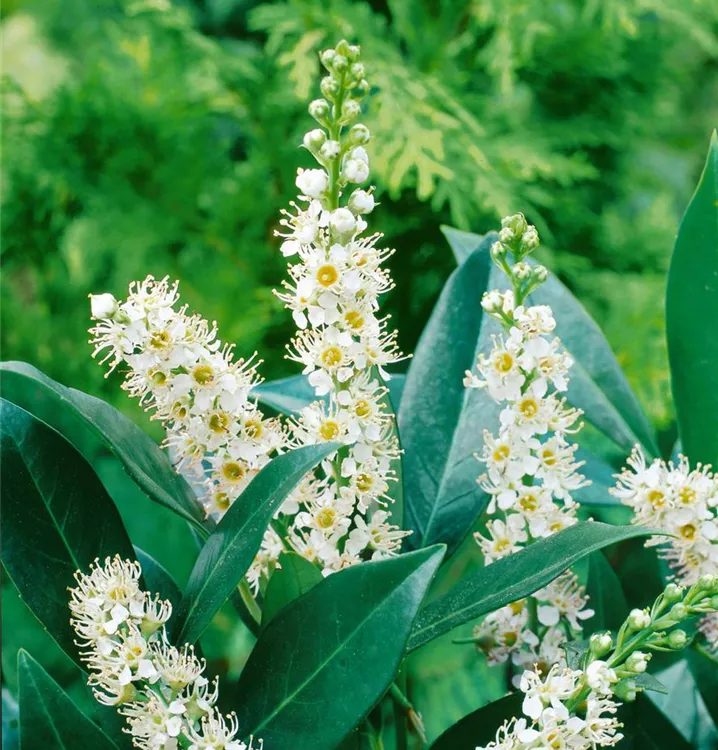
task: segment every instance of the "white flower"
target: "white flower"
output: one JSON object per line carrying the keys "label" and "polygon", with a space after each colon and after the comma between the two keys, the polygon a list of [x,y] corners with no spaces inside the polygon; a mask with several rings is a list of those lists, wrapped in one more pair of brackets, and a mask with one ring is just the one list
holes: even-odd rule
{"label": "white flower", "polygon": [[361,189],[353,192],[349,200],[348,207],[355,214],[368,214],[372,212],[375,206],[375,200],[373,194]]}
{"label": "white flower", "polygon": [[538,719],[547,707],[553,708],[557,715],[568,719],[568,713],[561,701],[571,697],[576,689],[579,673],[567,668],[563,669],[553,666],[544,679],[534,671],[526,670],[521,677],[520,689],[525,695],[522,707],[523,713],[533,719]]}
{"label": "white flower", "polygon": [[296,184],[302,194],[309,198],[319,198],[326,190],[328,186],[328,176],[325,170],[321,169],[316,169],[304,170],[300,168],[297,173]]}
{"label": "white flower", "polygon": [[340,235],[346,235],[354,231],[356,224],[356,219],[350,210],[346,208],[338,208],[333,211],[331,215],[330,223],[333,229]]}
{"label": "white flower", "polygon": [[600,695],[611,696],[613,691],[612,686],[618,681],[618,677],[613,669],[609,668],[605,661],[599,660],[595,660],[589,664],[585,671],[586,683],[590,688]]}
{"label": "white flower", "polygon": [[112,319],[119,309],[119,304],[112,294],[106,293],[96,295],[90,295],[91,311],[91,315],[93,319],[97,320]]}

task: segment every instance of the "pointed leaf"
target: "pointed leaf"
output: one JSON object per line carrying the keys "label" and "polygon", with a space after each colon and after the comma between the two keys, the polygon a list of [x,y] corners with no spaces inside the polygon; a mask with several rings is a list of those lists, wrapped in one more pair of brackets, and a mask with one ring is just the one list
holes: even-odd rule
{"label": "pointed leaf", "polygon": [[493,563],[463,578],[451,591],[432,602],[419,613],[407,648],[412,650],[460,625],[522,598],[546,585],[581,558],[608,545],[636,537],[653,535],[661,532],[634,526],[618,527],[596,522],[581,522],[548,538],[537,541],[521,551]]}
{"label": "pointed leaf", "polygon": [[0,363],[3,396],[54,427],[82,451],[80,436],[91,433],[113,453],[128,474],[151,499],[169,508],[193,524],[201,533],[207,534],[203,526],[204,515],[190,486],[173,468],[167,456],[148,435],[113,407],[99,399],[55,382],[30,365],[20,362]]}
{"label": "pointed leaf", "polygon": [[624,736],[620,743],[620,747],[629,750],[689,750],[694,746],[686,740],[674,725],[658,707],[645,695],[639,695],[635,702],[622,705],[617,716],[624,726],[621,731]]}
{"label": "pointed leaf", "polygon": [[522,693],[516,692],[484,706],[469,714],[445,731],[431,746],[430,750],[473,750],[480,746],[485,746],[495,739],[498,730],[504,722],[512,718],[521,716],[521,708],[524,696]]}
{"label": "pointed leaf", "polygon": [[701,646],[695,646],[687,652],[690,669],[698,689],[709,713],[718,729],[718,658],[710,653]]}
{"label": "pointed leaf", "polygon": [[680,224],[669,269],[666,308],[667,335],[672,384],[680,437],[684,451],[694,465],[699,462],[718,465],[718,390],[715,386],[715,374],[718,367],[718,338],[715,323],[718,318],[718,134],[714,130],[705,167],[695,193]]}
{"label": "pointed leaf", "polygon": [[177,639],[180,643],[196,641],[214,616],[241,581],[259,549],[265,531],[274,515],[285,499],[307,473],[326,457],[337,450],[339,444],[327,443],[304,447],[276,457],[260,471],[222,518],[200,552],[190,576],[179,608],[175,615]]}
{"label": "pointed leaf", "polygon": [[363,563],[335,573],[277,614],[259,639],[240,678],[236,706],[239,722],[245,733],[263,738],[266,746],[278,750],[294,750],[306,747],[315,750],[332,750],[362,719],[388,688],[399,666],[414,617],[444,553],[443,547],[435,547],[381,561]]}
{"label": "pointed leaf", "polygon": [[473,456],[481,439],[481,430],[499,411],[478,389],[466,389],[463,384],[465,371],[473,368],[479,348],[488,335],[481,306],[481,297],[489,282],[491,266],[487,245],[473,253],[463,265],[452,273],[443,290],[419,342],[407,377],[399,415],[399,424],[404,450],[405,506],[405,525],[414,532],[406,541],[413,548],[438,540],[445,542],[451,550],[459,544],[487,502],[476,481],[480,468]]}
{"label": "pointed leaf", "polygon": [[73,573],[78,569],[86,570],[95,559],[118,554],[127,559],[134,559],[134,552],[116,507],[88,463],[60,434],[19,407],[2,399],[0,403],[1,466],[3,494],[3,563],[24,601],[62,648],[79,664],[78,650],[74,643],[74,632],[70,626],[67,587],[74,585]]}
{"label": "pointed leaf", "polygon": [[587,625],[591,633],[606,629],[616,631],[621,627],[628,613],[628,606],[618,577],[602,552],[597,551],[588,556],[588,578],[586,588],[586,593],[589,598],[588,607],[594,610],[594,616],[588,620]]}
{"label": "pointed leaf", "polygon": [[92,748],[92,750],[117,750],[117,745],[95,724],[83,713],[60,687],[26,651],[21,650],[18,657],[19,673],[20,740],[21,750],[77,750],[77,748]]}
{"label": "pointed leaf", "polygon": [[264,597],[262,609],[262,628],[264,629],[274,617],[290,603],[306,593],[324,579],[318,567],[310,561],[294,552],[285,552],[280,555],[278,568],[273,574],[270,580]]}

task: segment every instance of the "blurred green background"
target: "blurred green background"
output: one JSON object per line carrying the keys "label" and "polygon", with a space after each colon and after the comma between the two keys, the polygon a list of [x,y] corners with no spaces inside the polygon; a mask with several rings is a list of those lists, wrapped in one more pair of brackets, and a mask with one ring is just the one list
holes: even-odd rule
{"label": "blurred green background", "polygon": [[[718,3],[707,0],[499,0],[430,2],[426,0],[331,1],[161,0],[6,0],[2,10],[3,82],[2,180],[2,357],[30,361],[58,381],[101,396],[146,425],[143,414],[89,356],[87,294],[108,291],[122,297],[130,281],[150,274],[180,279],[183,298],[192,308],[219,322],[222,339],[235,342],[241,355],[260,351],[268,380],[297,372],[282,356],[294,324],[271,293],[286,274],[274,235],[280,209],[293,197],[295,168],[309,165],[307,154],[296,147],[312,124],[305,106],[316,94],[320,74],[316,51],[344,37],[361,44],[372,88],[365,120],[375,136],[369,148],[381,205],[370,219],[397,251],[390,263],[397,287],[386,299],[405,351],[412,351],[454,260],[438,228],[444,223],[480,233],[495,227],[501,216],[522,209],[541,232],[543,261],[569,285],[602,326],[642,403],[659,429],[670,433],[672,424],[663,318],[665,276],[676,225],[698,177],[711,130],[718,121]],[[186,528],[109,473],[102,479],[113,488],[134,541],[155,554],[183,582],[192,564],[190,552],[178,563],[177,548],[192,549]],[[6,585],[4,675],[12,686],[17,641],[45,660],[65,663]],[[245,634],[219,618],[204,645],[211,658],[246,653]],[[238,662],[214,667],[236,674]],[[240,639],[235,650],[227,649],[226,638]]]}

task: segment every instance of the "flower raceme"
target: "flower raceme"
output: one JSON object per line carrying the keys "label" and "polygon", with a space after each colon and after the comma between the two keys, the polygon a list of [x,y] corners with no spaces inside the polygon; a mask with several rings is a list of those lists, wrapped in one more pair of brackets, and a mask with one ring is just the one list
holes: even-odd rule
{"label": "flower raceme", "polygon": [[281,253],[291,259],[289,279],[277,296],[287,305],[299,330],[288,350],[288,357],[301,364],[317,397],[322,398],[308,406],[290,423],[290,444],[294,447],[335,440],[345,444],[292,496],[299,510],[287,532],[291,547],[309,559],[317,561],[326,574],[369,558],[396,553],[406,533],[389,523],[390,484],[397,480],[391,464],[400,454],[385,382],[389,377],[384,368],[402,358],[395,343],[396,333],[387,331],[387,318],[378,317],[378,297],[394,286],[383,264],[393,251],[378,248],[380,234],[367,234],[367,217],[375,207],[374,191],[358,187],[369,179],[368,128],[355,122],[361,111],[360,102],[369,90],[358,48],[343,41],[320,55],[328,74],[321,83],[323,98],[310,103],[309,111],[320,126],[306,133],[302,144],[318,162],[319,168],[298,170],[296,184],[300,194],[280,223]]}
{"label": "flower raceme", "polygon": [[[215,708],[218,696],[218,681],[209,682],[204,675],[205,661],[196,656],[192,646],[174,647],[168,641],[165,625],[172,613],[172,604],[142,590],[139,585],[141,565],[117,557],[105,559],[103,566],[97,560],[88,573],[76,572],[77,587],[70,589],[71,623],[77,635],[82,658],[91,672],[89,680],[97,700],[105,705],[116,706],[128,724],[124,730],[130,735],[134,746],[143,750],[252,750],[252,739],[249,745],[237,738],[239,728],[235,714],[223,715]],[[262,750],[261,740],[255,749]]]}
{"label": "flower raceme", "polygon": [[632,611],[614,638],[608,633],[593,634],[574,668],[555,664],[549,668],[526,669],[520,677],[519,686],[524,695],[522,709],[524,716],[511,719],[500,727],[494,741],[475,750],[532,750],[540,748],[569,748],[573,750],[589,750],[617,745],[623,737],[616,714],[621,703],[633,701],[642,689],[641,676],[645,673],[653,651],[679,651],[690,642],[685,632],[674,627],[691,617],[717,612],[718,575],[701,576],[687,591],[671,583],[650,609]]}
{"label": "flower raceme", "polygon": [[[718,569],[718,477],[710,471],[710,467],[699,465],[692,471],[685,456],[680,456],[677,464],[656,459],[649,464],[640,448],[636,447],[628,460],[628,465],[617,478],[619,482],[610,492],[633,510],[632,522],[669,532],[671,537],[652,537],[646,542],[647,546],[661,545],[663,554],[674,571],[676,580],[683,585],[691,585],[703,575],[712,574]],[[718,616],[709,613],[699,624],[710,650],[718,655]]]}
{"label": "flower raceme", "polygon": [[[553,333],[556,324],[550,307],[526,305],[527,295],[547,278],[547,270],[524,260],[539,245],[536,230],[519,214],[504,218],[498,240],[491,248],[492,261],[507,275],[512,288],[504,292],[497,290],[486,292],[481,303],[486,313],[499,322],[505,333],[493,337],[491,352],[479,354],[476,372],[466,372],[465,386],[484,389],[501,407],[498,434],[483,431],[483,450],[476,456],[487,468],[479,478],[480,487],[490,496],[486,534],[475,534],[487,564],[518,551],[535,539],[547,537],[577,522],[576,505],[571,493],[588,483],[578,470],[582,464],[575,459],[576,447],[566,437],[579,429],[580,410],[569,408],[560,394],[567,390],[571,359]],[[568,572],[531,597],[493,612],[475,629],[473,640],[494,665],[510,658],[516,666],[565,663],[560,645],[569,633],[575,638],[581,637],[581,622],[594,614],[586,607],[587,597],[572,573]]]}
{"label": "flower raceme", "polygon": [[118,302],[109,293],[91,297],[92,316],[98,322],[91,330],[95,347],[94,355],[110,361],[110,372],[122,363],[127,369],[123,389],[139,400],[166,429],[166,442],[177,457],[178,466],[196,474],[206,487],[201,499],[208,515],[221,516],[257,473],[270,459],[271,454],[282,447],[285,438],[278,421],[265,418],[249,395],[252,387],[258,383],[257,362],[233,358],[232,346],[224,344],[217,338],[217,326],[196,315],[188,315],[186,306],[179,307],[178,285],[149,277],[140,283],[132,282],[126,301]]}

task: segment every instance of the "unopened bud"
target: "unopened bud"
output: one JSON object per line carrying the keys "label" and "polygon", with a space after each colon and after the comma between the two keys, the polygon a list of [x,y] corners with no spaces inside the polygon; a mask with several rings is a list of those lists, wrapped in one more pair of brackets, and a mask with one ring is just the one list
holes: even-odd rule
{"label": "unopened bud", "polygon": [[533,268],[533,276],[538,282],[543,283],[548,277],[549,272],[544,266],[538,265]]}
{"label": "unopened bud", "polygon": [[706,574],[701,576],[696,583],[696,588],[702,590],[706,590],[711,591],[718,588],[718,576],[710,574]]}
{"label": "unopened bud", "polygon": [[332,140],[327,140],[322,146],[319,153],[323,159],[328,160],[336,159],[339,155],[341,147],[338,141]]}
{"label": "unopened bud", "polygon": [[494,242],[491,247],[490,252],[493,257],[500,257],[506,254],[508,250],[504,244],[500,242]]}
{"label": "unopened bud", "polygon": [[676,622],[680,622],[684,620],[688,617],[690,613],[686,605],[681,602],[677,602],[671,609],[668,614],[671,619]]}
{"label": "unopened bud", "polygon": [[521,242],[522,249],[526,252],[531,252],[539,246],[539,237],[535,227],[529,226],[523,234]]}
{"label": "unopened bud", "polygon": [[685,631],[678,629],[673,631],[667,636],[666,641],[667,644],[670,648],[678,650],[684,648],[688,641],[688,637]]}
{"label": "unopened bud", "polygon": [[515,237],[521,238],[526,230],[528,225],[524,216],[521,212],[507,217],[502,219],[502,228],[506,228],[510,229]]}
{"label": "unopened bud", "polygon": [[358,81],[364,78],[365,74],[365,69],[362,63],[357,62],[352,64],[349,70],[349,74]]}
{"label": "unopened bud", "polygon": [[502,307],[502,300],[501,295],[496,289],[483,294],[481,302],[482,308],[489,313],[498,312]]}
{"label": "unopened bud", "polygon": [[683,596],[683,588],[675,583],[669,583],[666,587],[663,594],[664,600],[669,604],[673,604],[681,600]]}
{"label": "unopened bud", "polygon": [[635,701],[637,694],[637,689],[635,681],[630,679],[623,679],[616,684],[613,688],[614,694],[621,700],[625,702],[630,702]]}
{"label": "unopened bud", "polygon": [[326,119],[330,110],[329,103],[324,99],[318,99],[310,102],[308,109],[310,115],[320,123]]}
{"label": "unopened bud", "polygon": [[348,58],[351,56],[351,47],[348,42],[344,38],[337,43],[335,49],[336,53],[344,56]]}
{"label": "unopened bud", "polygon": [[609,632],[604,633],[597,633],[592,635],[589,642],[589,647],[592,653],[598,658],[605,656],[613,647],[613,640]]}
{"label": "unopened bud", "polygon": [[91,307],[91,318],[98,320],[112,319],[116,315],[119,310],[119,304],[112,294],[107,293],[96,295],[89,295]]}
{"label": "unopened bud", "polygon": [[320,54],[320,59],[323,65],[329,70],[331,70],[334,60],[336,56],[336,51],[333,49],[325,49]]}
{"label": "unopened bud", "polygon": [[356,224],[355,218],[351,211],[346,208],[338,208],[332,212],[330,220],[331,227],[338,235],[343,236],[350,234],[354,231]]}
{"label": "unopened bud", "polygon": [[650,626],[651,622],[651,618],[647,610],[633,609],[629,614],[627,620],[630,628],[637,631],[642,630]]}
{"label": "unopened bud", "polygon": [[532,272],[530,266],[526,263],[521,262],[514,265],[512,269],[513,275],[518,279],[522,281],[526,280],[530,277]]}
{"label": "unopened bud", "polygon": [[358,82],[354,90],[354,95],[358,97],[364,97],[369,93],[370,87],[368,83],[365,79]]}
{"label": "unopened bud", "polygon": [[358,117],[361,113],[361,108],[358,102],[352,99],[348,99],[342,104],[341,113],[341,120],[346,123]]}
{"label": "unopened bud", "polygon": [[333,61],[333,69],[339,73],[347,69],[349,62],[347,58],[343,55],[337,54]]}
{"label": "unopened bud", "polygon": [[335,99],[340,90],[340,85],[336,78],[330,75],[323,78],[320,85],[320,89],[324,97],[331,100]]}
{"label": "unopened bud", "polygon": [[627,669],[638,674],[646,672],[648,662],[650,655],[640,651],[636,651],[629,655],[625,662]]}
{"label": "unopened bud", "polygon": [[324,130],[317,128],[306,133],[303,139],[303,146],[313,153],[322,147],[321,146],[327,141],[327,136]]}
{"label": "unopened bud", "polygon": [[365,145],[370,139],[370,131],[364,124],[356,124],[349,130],[348,137],[349,142],[353,145]]}
{"label": "unopened bud", "polygon": [[513,240],[515,236],[513,230],[508,227],[504,227],[499,232],[499,239],[502,243],[509,244]]}
{"label": "unopened bud", "polygon": [[711,597],[710,602],[710,608],[715,611],[718,612],[718,595]]}
{"label": "unopened bud", "polygon": [[375,203],[373,195],[365,190],[360,189],[354,191],[350,197],[348,204],[349,209],[356,215],[370,213],[374,209]]}

